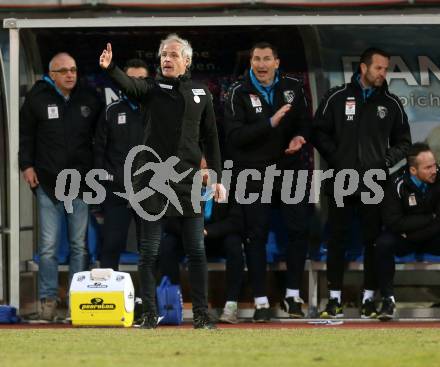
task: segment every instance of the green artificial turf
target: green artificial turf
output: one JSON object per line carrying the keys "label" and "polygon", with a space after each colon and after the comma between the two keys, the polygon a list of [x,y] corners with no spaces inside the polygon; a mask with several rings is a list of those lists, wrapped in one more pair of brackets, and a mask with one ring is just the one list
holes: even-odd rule
{"label": "green artificial turf", "polygon": [[440,366],[440,329],[434,329],[299,329],[226,329],[213,331],[163,328],[154,330],[126,329],[89,329],[66,329],[0,330],[0,366],[4,367],[15,366],[19,367],[56,366],[64,367],[77,366],[123,366],[127,367],[178,366],[204,367],[225,366],[289,366],[302,367],[307,366],[378,367],[382,366],[417,367]]}

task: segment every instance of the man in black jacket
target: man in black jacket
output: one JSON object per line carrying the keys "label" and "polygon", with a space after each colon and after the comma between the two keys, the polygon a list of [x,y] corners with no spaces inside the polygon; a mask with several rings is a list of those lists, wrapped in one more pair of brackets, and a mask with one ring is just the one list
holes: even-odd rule
{"label": "man in black jacket", "polygon": [[58,174],[64,169],[77,169],[83,179],[92,166],[92,140],[94,127],[102,106],[94,93],[76,86],[77,82],[77,69],[75,60],[66,53],[59,53],[53,57],[49,64],[49,73],[34,85],[27,95],[20,113],[20,166],[25,180],[36,194],[39,222],[39,238],[38,242],[39,264],[39,297],[41,301],[41,319],[51,321],[56,317],[56,311],[58,295],[58,268],[57,249],[60,241],[59,234],[61,230],[62,217],[66,215],[70,248],[70,278],[76,272],[85,270],[87,265],[86,235],[88,220],[88,206],[80,197],[73,200],[73,212],[65,214],[63,203],[56,199],[55,188]]}
{"label": "man in black jacket", "polygon": [[[161,42],[159,49],[160,71],[156,78],[147,78],[142,80],[130,78],[112,63],[112,52],[110,43],[100,56],[100,65],[128,97],[136,99],[144,106],[147,117],[144,143],[148,148],[142,152],[148,152],[154,155],[141,154],[138,160],[139,165],[145,164],[137,171],[145,174],[135,175],[134,189],[137,195],[147,194],[141,204],[143,211],[140,215],[147,219],[142,222],[139,271],[144,314],[140,327],[153,328],[157,326],[158,320],[155,298],[155,286],[154,267],[157,259],[161,236],[161,223],[158,219],[163,215],[179,217],[182,224],[185,250],[190,260],[190,277],[194,317],[193,322],[194,328],[210,329],[215,327],[208,313],[207,290],[207,266],[203,240],[203,216],[193,207],[192,196],[193,180],[199,168],[203,152],[209,167],[217,174],[217,182],[221,181],[221,162],[217,131],[211,93],[204,85],[191,80],[188,72],[192,61],[192,48],[188,41],[172,34]],[[222,188],[221,183],[215,183],[214,193],[216,200],[221,196]],[[131,200],[131,205],[140,205],[136,200]],[[177,196],[178,202],[172,201]],[[163,163],[159,164],[158,157]]]}
{"label": "man in black jacket", "polygon": [[[406,115],[398,97],[390,93],[385,79],[389,63],[389,55],[382,50],[370,48],[364,51],[361,56],[359,70],[353,75],[350,83],[331,89],[321,102],[315,116],[312,142],[334,173],[344,169],[352,169],[359,174],[361,182],[364,173],[371,169],[388,169],[404,158],[411,143],[410,131]],[[333,181],[328,180],[326,190],[328,197],[328,218],[330,229],[330,235],[328,243],[327,271],[328,287],[330,295],[326,309],[320,315],[325,318],[342,317],[341,292],[343,281],[345,249],[350,232],[353,214],[358,213],[361,219],[362,237],[364,248],[364,288],[361,313],[362,318],[373,318],[377,316],[374,300],[374,292],[377,287],[377,283],[374,270],[374,244],[381,228],[380,205],[364,204],[361,200],[361,191],[365,191],[362,186],[353,194],[346,197],[342,207],[337,206],[335,192],[338,188],[333,188]]]}
{"label": "man in black jacket", "polygon": [[[302,83],[298,79],[280,73],[278,69],[280,62],[276,48],[271,44],[263,42],[255,45],[250,54],[251,67],[244,80],[234,83],[229,89],[227,102],[225,106],[226,142],[234,163],[235,176],[245,169],[255,169],[264,177],[269,166],[275,165],[276,169],[302,169],[299,152],[309,136],[307,105]],[[270,203],[261,199],[251,204],[242,205],[245,227],[245,248],[247,255],[247,263],[252,284],[255,304],[254,322],[266,322],[270,320],[270,308],[266,288],[266,245],[269,227]],[[289,242],[287,250],[287,290],[280,305],[294,318],[304,317],[301,307],[303,302],[299,294],[307,251],[308,225],[307,202],[303,200],[299,203],[290,206],[281,201],[281,210],[287,225]],[[257,181],[248,182],[247,187],[250,192],[263,194],[263,180]],[[275,195],[280,195],[282,173],[275,180],[273,188],[269,188],[272,203]],[[237,185],[237,192],[241,191],[239,179]]]}
{"label": "man in black jacket", "polygon": [[385,321],[393,319],[395,311],[395,302],[393,290],[393,281],[395,266],[394,255],[403,256],[413,252],[422,253],[440,254],[440,178],[438,174],[439,170],[434,155],[429,146],[423,143],[415,143],[410,149],[407,156],[408,168],[402,175],[389,184],[385,193],[382,211],[383,219],[386,229],[377,239],[376,260],[379,287],[383,298],[382,307],[378,316],[380,320]]}
{"label": "man in black jacket", "polygon": [[[103,242],[100,255],[100,264],[102,268],[111,268],[118,271],[120,254],[125,249],[128,230],[131,219],[135,219],[137,234],[140,230],[137,217],[128,204],[127,200],[114,194],[114,192],[120,192],[124,190],[124,166],[127,155],[131,148],[142,143],[145,126],[145,120],[137,103],[128,99],[125,95],[121,95],[120,99],[108,105],[101,115],[96,131],[94,149],[95,168],[103,168],[110,174],[105,184],[107,194],[104,203],[102,204],[104,220],[103,231]],[[127,62],[124,70],[129,77],[145,79],[148,75],[148,67],[142,60],[132,59]]]}

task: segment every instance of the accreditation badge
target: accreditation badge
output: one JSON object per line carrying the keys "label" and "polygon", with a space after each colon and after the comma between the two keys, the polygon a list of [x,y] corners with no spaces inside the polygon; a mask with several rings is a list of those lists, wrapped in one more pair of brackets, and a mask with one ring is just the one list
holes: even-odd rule
{"label": "accreditation badge", "polygon": [[345,109],[345,115],[349,116],[351,115],[355,115],[356,111],[356,104],[355,100],[346,100]]}
{"label": "accreditation badge", "polygon": [[409,206],[416,206],[417,204],[417,203],[416,199],[415,194],[411,194],[408,199],[409,202]]}
{"label": "accreditation badge", "polygon": [[57,119],[59,118],[59,114],[58,107],[57,105],[48,105],[47,109],[48,115],[48,119]]}
{"label": "accreditation badge", "polygon": [[124,113],[119,113],[118,116],[118,123],[119,125],[124,124],[126,124],[126,114]]}
{"label": "accreditation badge", "polygon": [[249,94],[252,106],[253,107],[261,107],[262,105],[260,98],[256,95],[252,94]]}
{"label": "accreditation badge", "polygon": [[206,95],[206,93],[204,89],[192,89],[193,95],[195,96]]}

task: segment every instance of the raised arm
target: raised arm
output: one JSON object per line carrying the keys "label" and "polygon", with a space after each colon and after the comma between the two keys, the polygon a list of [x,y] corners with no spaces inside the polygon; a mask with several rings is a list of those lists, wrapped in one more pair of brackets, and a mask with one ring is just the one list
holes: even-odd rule
{"label": "raised arm", "polygon": [[106,71],[112,80],[122,91],[125,94],[130,98],[140,101],[144,100],[153,89],[155,85],[154,79],[152,78],[140,79],[128,77],[122,70],[115,65],[113,61],[112,48],[111,44],[107,42],[107,47],[103,51],[99,59],[99,64],[102,69]]}
{"label": "raised arm", "polygon": [[105,70],[106,69],[109,67],[112,61],[112,48],[111,43],[107,43],[106,48],[107,49],[104,49],[100,57],[99,62],[100,67]]}

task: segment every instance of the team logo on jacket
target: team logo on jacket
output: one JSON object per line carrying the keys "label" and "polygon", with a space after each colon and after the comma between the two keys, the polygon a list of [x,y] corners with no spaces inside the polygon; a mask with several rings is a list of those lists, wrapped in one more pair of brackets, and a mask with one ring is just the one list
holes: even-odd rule
{"label": "team logo on jacket", "polygon": [[261,107],[262,105],[260,98],[256,95],[252,94],[249,94],[252,106],[253,107]]}
{"label": "team logo on jacket", "polygon": [[377,106],[377,115],[380,119],[384,119],[387,116],[388,112],[387,108],[383,106]]}
{"label": "team logo on jacket", "polygon": [[283,91],[284,97],[285,102],[291,104],[293,101],[295,97],[295,95],[294,91],[290,90]]}
{"label": "team logo on jacket", "polygon": [[91,113],[91,111],[90,107],[86,106],[82,106],[80,107],[81,113],[81,115],[85,118],[87,118]]}

